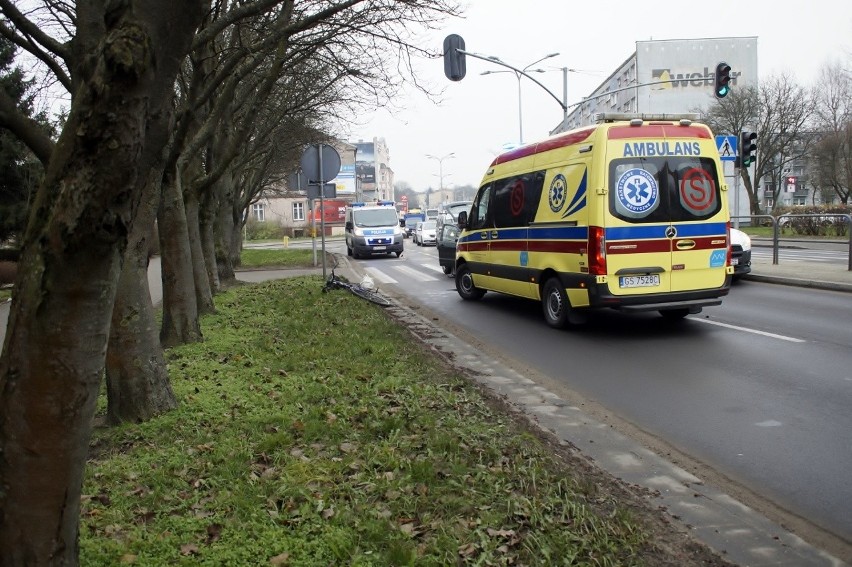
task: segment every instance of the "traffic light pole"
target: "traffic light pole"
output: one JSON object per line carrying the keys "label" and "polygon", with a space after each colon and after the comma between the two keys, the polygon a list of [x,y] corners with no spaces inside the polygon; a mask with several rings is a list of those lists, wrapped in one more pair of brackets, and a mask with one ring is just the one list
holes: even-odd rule
{"label": "traffic light pole", "polygon": [[734,205],[736,213],[734,224],[734,228],[739,229],[740,227],[740,183],[739,185],[740,177],[740,168],[735,165],[734,172],[734,185],[735,197],[734,199],[735,203]]}
{"label": "traffic light pole", "polygon": [[563,110],[563,116],[567,119],[567,109],[569,108],[567,104],[567,77],[568,69],[565,67],[562,68],[564,77],[563,78],[565,85],[563,96],[565,100],[561,100],[544,85],[536,79],[524,71],[504,62],[495,56],[486,56],[456,48],[457,52],[462,54],[503,66],[512,70],[529,79],[546,91],[550,96],[554,98]]}

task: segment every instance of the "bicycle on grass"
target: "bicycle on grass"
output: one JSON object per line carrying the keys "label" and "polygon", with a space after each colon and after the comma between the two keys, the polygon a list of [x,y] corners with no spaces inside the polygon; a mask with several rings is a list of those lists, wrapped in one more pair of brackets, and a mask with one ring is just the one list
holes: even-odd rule
{"label": "bicycle on grass", "polygon": [[387,297],[380,293],[378,290],[366,287],[360,284],[354,284],[336,275],[333,267],[331,273],[322,289],[324,293],[334,289],[344,289],[348,290],[355,295],[380,306],[387,307],[392,305],[392,301]]}

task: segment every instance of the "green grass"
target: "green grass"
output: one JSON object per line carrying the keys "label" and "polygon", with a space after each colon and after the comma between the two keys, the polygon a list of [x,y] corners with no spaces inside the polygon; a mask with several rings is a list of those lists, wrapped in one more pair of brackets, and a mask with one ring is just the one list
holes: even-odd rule
{"label": "green grass", "polygon": [[12,294],[12,290],[10,289],[0,289],[0,303],[1,303],[11,298]]}
{"label": "green grass", "polygon": [[[381,309],[342,290],[323,293],[321,277],[307,276],[235,287],[216,297],[217,313],[203,318],[204,342],[168,350],[167,359],[179,408],[148,422],[95,430],[84,482],[80,532],[82,566],[145,565],[443,566],[448,565],[656,565],[662,552],[634,506],[622,505],[600,476],[588,476],[589,466],[570,461],[523,427],[430,352],[414,345],[412,337]],[[256,257],[297,255],[300,251],[245,251]]]}
{"label": "green grass", "polygon": [[313,249],[292,248],[286,249],[244,249],[241,254],[241,268],[248,268],[279,267],[286,268],[290,268],[312,266],[313,258]]}

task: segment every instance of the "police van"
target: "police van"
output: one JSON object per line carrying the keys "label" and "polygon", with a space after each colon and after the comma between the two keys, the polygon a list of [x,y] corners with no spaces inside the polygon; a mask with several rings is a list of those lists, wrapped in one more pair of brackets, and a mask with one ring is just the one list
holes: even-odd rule
{"label": "police van", "polygon": [[729,291],[732,277],[727,188],[713,134],[707,126],[696,122],[698,115],[605,114],[596,115],[596,123],[507,151],[495,158],[487,170],[469,213],[460,213],[459,221],[462,231],[456,249],[455,281],[458,294],[467,301],[481,298],[489,290],[540,301],[547,324],[557,328],[585,321],[590,310],[608,308],[628,312],[657,311],[666,318],[679,319],[701,311],[703,307],[719,305]]}
{"label": "police van", "polygon": [[354,202],[347,206],[345,214],[345,239],[348,255],[357,258],[374,254],[388,254],[395,253],[397,257],[401,256],[403,249],[403,230],[399,224],[397,212],[393,201],[377,201],[374,203]]}

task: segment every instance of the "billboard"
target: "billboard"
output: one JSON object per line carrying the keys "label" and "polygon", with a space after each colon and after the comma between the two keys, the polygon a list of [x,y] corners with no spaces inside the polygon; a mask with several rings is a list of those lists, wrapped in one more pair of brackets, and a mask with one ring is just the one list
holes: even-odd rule
{"label": "billboard", "polygon": [[373,142],[355,142],[357,148],[356,155],[356,176],[360,179],[362,184],[376,184],[375,163],[375,147]]}
{"label": "billboard", "polygon": [[331,181],[336,187],[337,195],[350,195],[354,196],[356,192],[356,179],[355,175],[356,169],[356,165],[352,164],[343,164],[337,177]]}
{"label": "billboard", "polygon": [[636,70],[639,84],[654,83],[638,87],[635,94],[638,98],[640,112],[655,113],[665,112],[669,113],[692,112],[707,105],[715,100],[713,95],[715,71],[718,63],[724,62],[731,66],[731,87],[735,90],[744,86],[757,86],[757,37],[730,37],[726,38],[711,38],[636,42]]}

